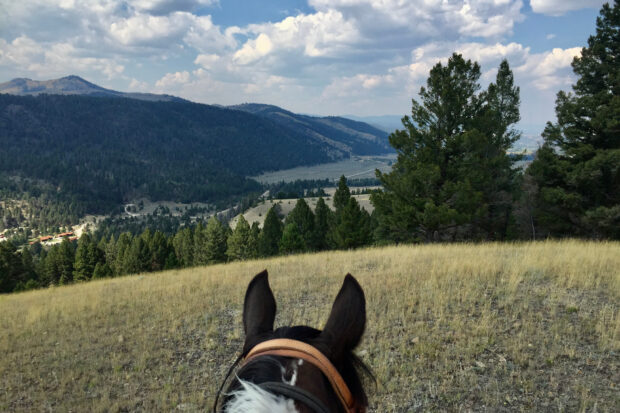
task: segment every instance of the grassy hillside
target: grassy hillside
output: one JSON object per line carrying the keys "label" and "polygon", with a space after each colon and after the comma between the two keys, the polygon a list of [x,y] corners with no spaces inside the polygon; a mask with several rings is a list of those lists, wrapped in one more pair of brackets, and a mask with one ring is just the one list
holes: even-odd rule
{"label": "grassy hillside", "polygon": [[242,345],[241,306],[247,284],[254,274],[267,267],[279,308],[276,324],[302,323],[321,328],[345,273],[353,273],[367,292],[368,327],[358,352],[375,372],[379,385],[371,391],[372,411],[389,412],[420,411],[612,411],[619,405],[620,361],[620,244],[567,241],[514,244],[404,246],[287,257],[116,279],[0,297],[0,411],[172,411],[204,411],[212,401],[216,387]]}
{"label": "grassy hillside", "polygon": [[[235,228],[241,214],[249,223],[258,222],[262,229],[264,221],[269,210],[273,205],[278,204],[280,209],[280,214],[285,217],[293,210],[298,201],[297,197],[293,199],[278,199],[261,201],[257,206],[253,207],[238,215],[229,221],[229,227]],[[370,202],[370,194],[363,194],[359,195],[352,195],[361,207],[371,214],[374,209],[374,205]],[[326,192],[327,196],[323,197],[327,206],[333,210],[333,194],[337,188],[327,188]],[[314,213],[319,197],[306,197],[303,198]]]}

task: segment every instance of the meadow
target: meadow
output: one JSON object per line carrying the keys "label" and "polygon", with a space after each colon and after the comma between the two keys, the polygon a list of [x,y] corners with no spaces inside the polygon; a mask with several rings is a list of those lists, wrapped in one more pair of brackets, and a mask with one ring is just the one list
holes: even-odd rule
{"label": "meadow", "polygon": [[376,385],[369,383],[372,412],[441,411],[614,411],[620,403],[620,243],[569,241],[398,246],[291,256],[111,279],[9,295],[0,296],[0,411],[204,411],[210,408],[217,387],[242,346],[241,308],[245,290],[252,276],[266,268],[279,307],[275,325],[305,324],[321,328],[346,272],[355,275],[365,290],[367,302],[367,330],[357,352],[376,375]]}

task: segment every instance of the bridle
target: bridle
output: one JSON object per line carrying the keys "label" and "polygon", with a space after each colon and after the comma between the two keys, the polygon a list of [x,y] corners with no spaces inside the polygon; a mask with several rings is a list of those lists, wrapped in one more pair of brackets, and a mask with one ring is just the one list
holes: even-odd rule
{"label": "bridle", "polygon": [[[295,358],[303,360],[318,368],[329,381],[346,413],[365,413],[367,408],[356,401],[342,376],[326,356],[313,346],[298,340],[288,339],[272,339],[260,343],[251,349],[242,360],[242,366],[247,364],[261,356],[277,356]],[[323,403],[315,396],[304,390],[286,383],[278,382],[267,382],[255,384],[267,391],[297,400],[318,413],[330,413]],[[217,404],[217,398],[215,399],[214,412]]]}

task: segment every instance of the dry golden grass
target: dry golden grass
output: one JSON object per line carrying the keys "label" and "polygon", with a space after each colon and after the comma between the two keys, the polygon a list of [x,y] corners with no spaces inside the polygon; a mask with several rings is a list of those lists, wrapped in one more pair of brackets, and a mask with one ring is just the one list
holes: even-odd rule
{"label": "dry golden grass", "polygon": [[[249,209],[243,213],[244,218],[251,224],[254,222],[258,222],[261,229],[269,209],[275,204],[279,204],[281,213],[285,218],[291,212],[299,199],[295,198],[293,199],[285,199],[267,200],[263,201],[258,205]],[[369,194],[363,194],[361,195],[351,195],[357,201],[361,208],[365,209],[368,213],[372,213],[375,206],[371,203]],[[326,205],[333,210],[333,198],[336,188],[325,188],[328,195],[324,198]],[[304,199],[313,212],[319,199],[318,197],[306,197]],[[241,213],[229,221],[229,226],[234,229],[236,226]]]}
{"label": "dry golden grass", "polygon": [[267,267],[279,308],[276,325],[304,324],[321,328],[345,273],[353,273],[367,292],[368,329],[358,351],[375,373],[379,384],[370,392],[373,412],[441,411],[618,411],[620,374],[620,244],[568,241],[510,244],[402,246],[296,256],[113,279],[0,297],[0,411],[203,411],[210,406],[217,386],[242,345],[241,306],[247,283],[258,272]]}

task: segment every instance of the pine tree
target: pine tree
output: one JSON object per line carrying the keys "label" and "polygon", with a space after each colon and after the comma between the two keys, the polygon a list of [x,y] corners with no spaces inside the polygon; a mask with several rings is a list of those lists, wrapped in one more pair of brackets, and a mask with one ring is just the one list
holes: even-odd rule
{"label": "pine tree", "polygon": [[329,248],[327,237],[330,227],[330,223],[332,223],[334,218],[332,212],[326,204],[323,198],[319,197],[315,210],[315,220],[314,229],[315,233],[314,237],[316,250],[321,251]]}
{"label": "pine tree", "polygon": [[58,249],[57,260],[57,268],[59,272],[59,278],[58,282],[62,285],[71,283],[73,280],[73,266],[75,258],[75,251],[73,246],[69,240],[65,238],[60,244]]}
{"label": "pine tree", "polygon": [[302,198],[297,201],[295,206],[286,218],[285,225],[293,224],[297,226],[299,234],[300,234],[303,240],[303,251],[307,251],[314,250],[316,243],[314,239],[315,235],[314,226],[314,215],[305,200]]}
{"label": "pine tree", "polygon": [[206,229],[201,222],[195,227],[193,234],[194,247],[193,248],[193,265],[197,266],[202,265],[207,265],[209,261]]}
{"label": "pine tree", "polygon": [[35,265],[32,253],[30,248],[27,247],[22,250],[21,255],[21,263],[23,270],[23,274],[24,274],[23,278],[26,283],[31,280],[36,281],[37,276],[35,268]]}
{"label": "pine tree", "polygon": [[347,249],[356,248],[370,244],[372,237],[370,225],[370,217],[366,211],[361,209],[355,198],[351,197],[346,205],[339,214],[337,222],[332,228],[330,232],[330,238],[335,248],[340,249]]}
{"label": "pine tree", "polygon": [[226,256],[228,232],[226,228],[216,216],[212,216],[207,223],[206,232],[206,252],[207,264],[213,264],[227,261],[226,260]]}
{"label": "pine tree", "polygon": [[338,186],[336,191],[333,197],[333,205],[335,210],[337,214],[346,207],[351,197],[350,189],[347,185],[347,181],[344,175],[342,175],[339,180]]}
{"label": "pine tree", "polygon": [[255,221],[251,227],[248,250],[250,258],[257,258],[259,255],[258,248],[258,244],[260,236],[260,230],[259,223]]}
{"label": "pine tree", "polygon": [[479,141],[480,145],[470,146],[472,162],[466,167],[466,172],[476,188],[480,190],[485,208],[485,214],[479,217],[478,222],[473,222],[471,236],[483,239],[502,240],[509,236],[509,224],[514,220],[513,208],[519,196],[520,172],[513,164],[522,158],[515,154],[509,154],[509,150],[521,135],[513,126],[520,120],[520,89],[514,85],[514,77],[507,61],[503,60],[500,64],[495,82],[490,84],[483,97],[485,103],[476,129],[481,130],[483,139]]}
{"label": "pine tree", "polygon": [[8,293],[14,291],[18,284],[25,281],[23,275],[24,275],[24,271],[21,258],[14,244],[10,241],[0,242],[0,293]]}
{"label": "pine tree", "polygon": [[160,231],[156,231],[151,238],[149,248],[151,256],[149,267],[149,271],[159,271],[164,269],[167,260],[170,253],[168,241],[164,234]]}
{"label": "pine tree", "polygon": [[94,269],[97,262],[93,260],[91,244],[94,244],[89,234],[86,233],[81,236],[78,242],[78,246],[76,250],[74,268],[74,273],[73,278],[77,281],[82,281],[89,280],[93,275]]}
{"label": "pine tree", "polygon": [[115,235],[111,235],[109,240],[106,240],[103,236],[101,242],[105,244],[103,248],[105,260],[105,262],[111,270],[111,274],[108,276],[114,276],[114,270],[118,254],[117,249],[116,240],[114,236]]}
{"label": "pine tree", "polygon": [[113,271],[116,276],[127,274],[130,273],[125,266],[125,257],[128,253],[132,243],[133,238],[131,233],[125,232],[121,233],[116,243],[116,259],[114,260]]}
{"label": "pine tree", "polygon": [[283,226],[277,214],[274,206],[272,206],[266,215],[262,230],[259,237],[259,252],[260,256],[267,257],[277,255],[279,251],[279,243],[282,236]]}
{"label": "pine tree", "polygon": [[580,236],[620,239],[620,1],[616,0],[612,8],[609,4],[603,5],[596,23],[596,34],[588,38],[588,46],[582,49],[581,55],[572,61],[573,72],[579,77],[571,93],[559,92],[556,101],[557,124],[548,123],[543,133],[544,143],[527,171],[538,187],[535,199],[534,224],[536,232],[543,236]]}
{"label": "pine tree", "polygon": [[179,264],[182,268],[186,268],[191,266],[194,261],[193,254],[194,256],[194,248],[193,233],[191,229],[186,227],[177,232],[173,239],[173,243],[174,249],[176,255],[176,259]]}
{"label": "pine tree", "polygon": [[305,251],[306,245],[298,226],[294,223],[290,223],[284,226],[282,237],[279,244],[279,249],[281,253],[286,254],[290,254],[299,253]]}
{"label": "pine tree", "polygon": [[[501,238],[505,236],[506,216],[516,192],[512,167],[514,160],[506,152],[519,135],[511,127],[518,119],[519,90],[513,86],[512,74],[506,61],[501,63],[496,80],[487,91],[479,93],[480,66],[455,53],[446,64],[438,63],[431,71],[426,86],[420,89],[420,103],[412,100],[412,116],[403,118],[404,130],[398,130],[390,135],[390,142],[399,155],[390,173],[376,172],[385,189],[370,195],[376,210],[378,227],[376,237],[398,242],[469,239],[474,238]],[[492,182],[499,176],[497,185]]]}
{"label": "pine tree", "polygon": [[142,236],[135,236],[133,239],[129,248],[125,252],[123,265],[125,274],[134,274],[142,272],[149,271],[151,259],[151,253],[146,242]]}
{"label": "pine tree", "polygon": [[165,261],[164,266],[164,270],[168,270],[177,268],[181,267],[178,261],[175,252],[174,254],[173,249],[171,246],[169,254]]}
{"label": "pine tree", "polygon": [[251,229],[247,221],[242,214],[240,215],[236,226],[232,234],[228,239],[227,243],[228,247],[226,253],[230,261],[241,260],[245,260],[251,257],[250,244]]}
{"label": "pine tree", "polygon": [[98,262],[95,266],[92,278],[94,279],[98,279],[110,277],[113,275],[112,270],[108,264],[106,263]]}

